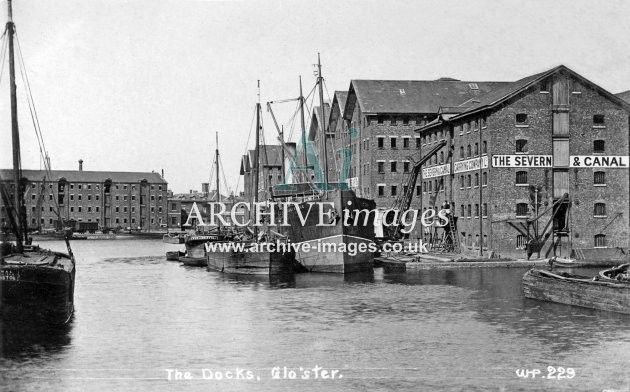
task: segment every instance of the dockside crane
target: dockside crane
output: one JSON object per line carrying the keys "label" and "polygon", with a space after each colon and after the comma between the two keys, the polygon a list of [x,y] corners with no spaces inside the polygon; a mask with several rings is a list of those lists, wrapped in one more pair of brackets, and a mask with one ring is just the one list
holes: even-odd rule
{"label": "dockside crane", "polygon": [[[395,211],[399,211],[399,216],[401,216],[409,209],[414,192],[418,176],[423,165],[443,148],[447,143],[446,139],[442,139],[431,149],[415,163],[406,181],[406,186],[394,202],[390,209]],[[401,223],[394,225],[384,228],[385,238],[389,240],[398,240],[400,236],[400,232],[403,227]]]}

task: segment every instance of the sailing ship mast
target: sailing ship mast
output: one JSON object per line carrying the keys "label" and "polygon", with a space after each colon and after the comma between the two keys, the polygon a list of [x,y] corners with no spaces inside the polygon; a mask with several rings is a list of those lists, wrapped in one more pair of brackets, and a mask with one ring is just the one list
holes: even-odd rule
{"label": "sailing ship mast", "polygon": [[319,93],[321,114],[321,118],[320,122],[322,133],[322,150],[323,154],[322,158],[324,162],[324,175],[325,187],[328,188],[328,161],[326,137],[326,132],[325,113],[323,95],[323,79],[321,69],[320,55],[318,52],[318,77]]}
{"label": "sailing ship mast", "polygon": [[24,215],[23,204],[23,190],[21,186],[21,171],[20,148],[19,133],[17,113],[17,102],[15,76],[14,45],[14,40],[15,26],[12,19],[12,11],[11,0],[8,0],[8,20],[6,26],[6,31],[8,36],[10,87],[11,117],[12,129],[13,170],[14,172],[14,206],[17,217],[16,222],[16,245],[18,254],[23,252],[23,235],[26,231],[26,219]]}
{"label": "sailing ship mast", "polygon": [[303,95],[302,86],[302,80],[300,75],[299,79],[300,91],[299,101],[300,100],[301,127],[302,135],[302,145],[304,153],[304,170],[307,170],[308,164],[308,159],[306,145],[306,137],[305,120],[304,105],[305,99]]}
{"label": "sailing ship mast", "polygon": [[[257,207],[258,199],[259,177],[259,154],[260,150],[259,146],[260,140],[260,115],[261,111],[260,96],[260,82],[258,79],[258,101],[256,104],[256,125],[255,148],[255,163],[254,170],[255,174],[254,179],[254,201],[253,208],[249,209],[254,212]],[[258,235],[257,225],[254,223],[254,238],[257,239]]]}
{"label": "sailing ship mast", "polygon": [[[219,159],[218,138],[218,132],[216,132],[216,148],[215,152],[216,170],[216,196],[217,202],[221,202],[220,192],[219,167]],[[220,230],[221,225],[219,220],[217,223],[217,228]]]}

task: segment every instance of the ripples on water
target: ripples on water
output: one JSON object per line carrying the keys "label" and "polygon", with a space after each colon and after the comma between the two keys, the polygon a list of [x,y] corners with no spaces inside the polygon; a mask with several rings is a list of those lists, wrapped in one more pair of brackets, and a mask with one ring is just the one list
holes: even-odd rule
{"label": "ripples on water", "polygon": [[[48,329],[3,328],[0,365],[2,384],[10,390],[235,390],[327,391],[332,390],[532,390],[596,390],[629,388],[630,334],[628,316],[524,299],[520,281],[525,269],[491,269],[411,272],[386,275],[380,268],[369,274],[346,276],[310,274],[271,278],[228,276],[166,261],[163,254],[178,247],[156,241],[79,241],[73,247],[78,260],[74,316],[69,325],[52,331]],[[186,369],[199,378],[202,368],[227,370],[238,368],[252,369],[261,381],[166,381],[166,368]],[[340,370],[344,378],[334,381],[270,380],[270,369],[275,366],[310,367],[317,365]],[[515,369],[546,369],[549,365],[575,368],[577,376],[572,380],[517,379]],[[44,244],[63,251],[63,243],[48,243]]]}

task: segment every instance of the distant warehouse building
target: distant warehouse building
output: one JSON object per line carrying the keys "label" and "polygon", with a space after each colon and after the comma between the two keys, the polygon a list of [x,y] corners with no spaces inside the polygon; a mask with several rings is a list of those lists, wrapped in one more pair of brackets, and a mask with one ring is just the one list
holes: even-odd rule
{"label": "distant warehouse building", "polygon": [[[49,176],[45,170],[22,170],[22,176],[28,180],[24,195],[29,228],[37,230],[49,230],[62,228],[56,210],[58,205],[60,215],[65,223],[96,222],[99,229],[110,228],[128,228],[144,231],[151,231],[166,227],[167,219],[167,183],[160,174],[153,172],[129,172],[83,171],[81,163],[78,170],[51,170]],[[0,175],[4,186],[10,190],[14,189],[13,179],[13,171],[9,169],[0,169]],[[3,228],[8,227],[9,223],[6,206],[2,204],[0,215],[0,223]]]}
{"label": "distant warehouse building", "polygon": [[629,217],[629,137],[630,103],[598,86],[563,65],[522,79],[457,105],[440,107],[437,118],[420,129],[418,134],[422,148],[428,148],[442,138],[448,142],[438,160],[432,159],[422,171],[420,180],[422,209],[439,208],[447,202],[457,219],[456,229],[458,242],[464,252],[477,253],[481,246],[484,251],[494,250],[502,256],[524,257],[526,247],[537,247],[543,257],[551,255],[610,258],[622,248],[627,250],[630,238]]}

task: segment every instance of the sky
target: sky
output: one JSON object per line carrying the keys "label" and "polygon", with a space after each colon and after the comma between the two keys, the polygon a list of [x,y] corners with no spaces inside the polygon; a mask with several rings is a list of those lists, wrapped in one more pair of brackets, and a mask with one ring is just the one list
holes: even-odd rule
{"label": "sky", "polygon": [[[165,172],[165,178],[176,193],[201,188],[201,183],[209,181],[218,132],[220,154],[227,185],[234,190],[243,183],[239,176],[240,156],[253,147],[252,121],[257,97],[257,80],[261,83],[260,102],[296,98],[299,94],[298,78],[301,74],[306,95],[314,86],[313,66],[320,52],[327,99],[337,90],[347,90],[351,79],[433,80],[442,77],[470,80],[512,81],[563,64],[615,94],[630,89],[630,2],[622,1],[342,1],[231,1],[13,0],[13,17],[38,116],[53,169],[77,169],[79,158],[84,160],[84,170]],[[22,84],[18,79],[18,104],[23,168],[40,169],[39,154]],[[12,167],[7,65],[3,67],[0,83],[0,169]],[[279,122],[298,139],[299,119],[291,127],[295,102],[273,105]],[[265,141],[275,144],[277,133],[267,111],[263,110]],[[6,0],[0,1],[0,15],[6,19]]]}

